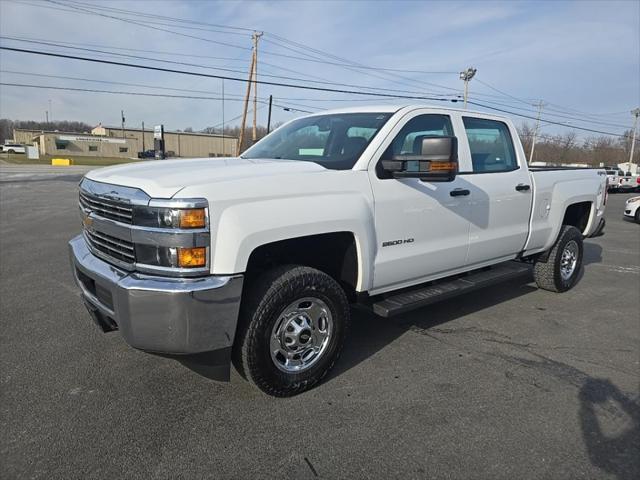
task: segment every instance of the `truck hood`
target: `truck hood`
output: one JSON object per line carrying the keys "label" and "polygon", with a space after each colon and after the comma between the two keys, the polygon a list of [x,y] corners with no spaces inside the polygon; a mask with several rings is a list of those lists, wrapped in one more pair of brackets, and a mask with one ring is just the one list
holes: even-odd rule
{"label": "truck hood", "polygon": [[87,178],[100,182],[123,186],[139,188],[153,198],[171,198],[184,188],[188,186],[194,186],[265,176],[276,176],[327,171],[324,167],[312,162],[274,159],[213,158],[192,159],[145,161],[93,170],[86,174]]}

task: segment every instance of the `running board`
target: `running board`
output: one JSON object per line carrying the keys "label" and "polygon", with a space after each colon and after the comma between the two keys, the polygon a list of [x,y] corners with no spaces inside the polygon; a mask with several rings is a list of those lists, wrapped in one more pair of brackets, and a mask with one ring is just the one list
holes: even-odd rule
{"label": "running board", "polygon": [[490,268],[492,269],[474,271],[464,276],[460,276],[423,287],[419,287],[389,296],[373,304],[374,313],[383,317],[390,317],[440,301],[464,294],[474,290],[500,283],[510,279],[530,274],[531,270],[529,265],[514,261],[510,261]]}

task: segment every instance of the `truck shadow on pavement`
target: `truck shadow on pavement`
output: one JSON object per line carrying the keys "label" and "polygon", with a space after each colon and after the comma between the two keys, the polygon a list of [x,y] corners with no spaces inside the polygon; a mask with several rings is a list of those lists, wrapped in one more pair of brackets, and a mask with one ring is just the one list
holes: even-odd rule
{"label": "truck shadow on pavement", "polygon": [[587,240],[584,244],[583,261],[583,265],[586,266],[596,263],[602,263],[602,254],[603,248],[598,244]]}
{"label": "truck shadow on pavement", "polygon": [[[516,280],[496,285],[466,294],[463,301],[456,297],[388,319],[377,316],[370,311],[357,308],[352,308],[352,327],[347,339],[340,358],[329,375],[327,382],[371,357],[409,330],[417,328],[428,335],[428,330],[459,318],[537,291],[531,274]],[[592,242],[584,242],[583,266],[602,262],[602,246]],[[584,269],[580,270],[578,280],[578,284],[584,273]]]}
{"label": "truck shadow on pavement", "polygon": [[467,315],[478,312],[500,303],[508,301],[538,290],[529,284],[533,279],[529,276],[523,276],[521,280],[504,283],[470,293],[464,296],[464,302],[457,298],[447,300],[397,316],[391,319],[383,318],[376,315],[369,311],[356,308],[352,309],[352,326],[340,358],[332,370],[328,380],[342,374],[371,357],[409,330],[417,328],[427,333],[429,329]]}
{"label": "truck shadow on pavement", "polygon": [[614,475],[620,480],[628,480],[640,478],[640,405],[637,399],[629,398],[608,380],[588,378],[584,383],[579,393],[580,406],[579,417],[584,441],[591,464],[606,472]]}

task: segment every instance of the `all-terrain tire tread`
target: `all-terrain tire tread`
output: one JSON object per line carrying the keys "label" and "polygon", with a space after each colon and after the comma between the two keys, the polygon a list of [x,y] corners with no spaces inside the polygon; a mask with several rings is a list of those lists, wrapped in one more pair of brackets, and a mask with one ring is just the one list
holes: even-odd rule
{"label": "all-terrain tire tread", "polygon": [[[569,225],[563,225],[556,241],[550,251],[546,261],[538,260],[534,263],[534,267],[533,271],[535,281],[538,287],[542,289],[554,292],[562,292],[567,290],[573,286],[573,283],[567,288],[562,282],[559,273],[559,269],[557,265],[559,255],[561,255],[563,245],[571,239],[577,240],[581,245],[582,241],[582,235],[577,228]],[[580,266],[579,264],[576,270],[579,270]]]}
{"label": "all-terrain tire tread", "polygon": [[[309,267],[292,265],[282,265],[274,268],[266,272],[253,282],[249,283],[241,304],[240,319],[235,339],[233,360],[236,368],[243,377],[269,395],[282,397],[295,395],[311,388],[322,380],[332,367],[339,356],[349,324],[349,307],[345,293],[338,283],[331,277],[323,272]],[[338,340],[338,344],[330,363],[318,375],[284,386],[277,386],[268,380],[260,358],[256,354],[253,347],[261,341],[261,325],[269,319],[269,315],[283,303],[284,299],[298,291],[310,288],[316,285],[322,285],[328,295],[337,300],[339,312],[345,323],[343,333]]]}

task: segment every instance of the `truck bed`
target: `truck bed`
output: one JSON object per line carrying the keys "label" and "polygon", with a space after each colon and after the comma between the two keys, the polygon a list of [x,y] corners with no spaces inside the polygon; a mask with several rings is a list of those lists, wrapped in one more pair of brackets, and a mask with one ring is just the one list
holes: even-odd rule
{"label": "truck bed", "polygon": [[535,192],[530,220],[530,233],[525,250],[529,253],[539,252],[548,250],[557,237],[569,204],[582,204],[588,212],[589,219],[584,224],[582,232],[585,237],[589,236],[597,230],[604,211],[607,178],[605,170],[600,168],[578,167],[532,167],[530,173]]}

